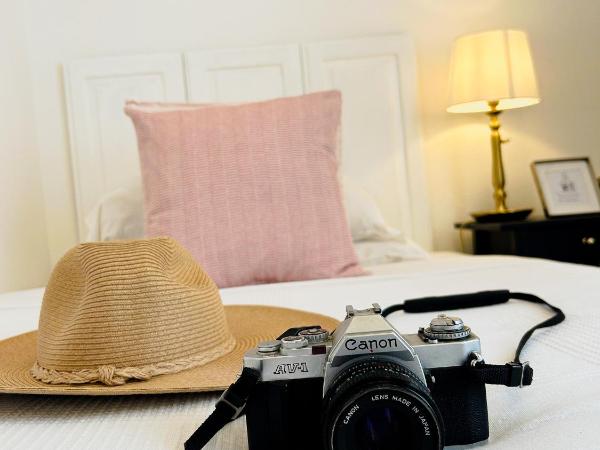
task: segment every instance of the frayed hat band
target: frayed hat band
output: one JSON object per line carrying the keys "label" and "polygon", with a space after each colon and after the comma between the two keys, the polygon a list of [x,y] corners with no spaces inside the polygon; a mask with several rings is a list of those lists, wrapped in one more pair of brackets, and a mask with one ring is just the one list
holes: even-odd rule
{"label": "frayed hat band", "polygon": [[109,386],[122,385],[129,381],[138,380],[148,380],[155,376],[175,373],[198,366],[206,364],[231,352],[235,346],[235,339],[230,339],[220,346],[199,356],[194,356],[172,362],[163,362],[141,367],[130,367],[118,368],[114,366],[106,365],[93,369],[83,369],[75,371],[60,371],[43,367],[36,361],[30,372],[35,379],[50,384],[76,384],[99,383]]}

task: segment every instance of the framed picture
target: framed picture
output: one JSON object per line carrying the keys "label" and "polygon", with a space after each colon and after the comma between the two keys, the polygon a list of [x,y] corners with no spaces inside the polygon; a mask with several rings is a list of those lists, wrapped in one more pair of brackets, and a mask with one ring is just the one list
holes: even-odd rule
{"label": "framed picture", "polygon": [[600,190],[590,162],[588,158],[576,158],[572,159],[564,159],[537,161],[531,165],[537,188],[547,217],[600,213]]}

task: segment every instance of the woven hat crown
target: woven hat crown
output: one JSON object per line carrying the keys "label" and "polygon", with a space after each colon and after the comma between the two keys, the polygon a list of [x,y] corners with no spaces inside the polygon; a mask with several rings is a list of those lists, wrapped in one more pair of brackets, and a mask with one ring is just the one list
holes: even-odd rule
{"label": "woven hat crown", "polygon": [[45,292],[40,316],[37,353],[37,362],[30,373],[39,380],[54,384],[99,382],[110,385],[122,384],[131,379],[145,380],[162,373],[173,373],[210,362],[230,352],[236,343],[228,328],[226,316],[216,285],[183,247],[169,237],[145,240],[80,244],[68,252],[56,265]]}

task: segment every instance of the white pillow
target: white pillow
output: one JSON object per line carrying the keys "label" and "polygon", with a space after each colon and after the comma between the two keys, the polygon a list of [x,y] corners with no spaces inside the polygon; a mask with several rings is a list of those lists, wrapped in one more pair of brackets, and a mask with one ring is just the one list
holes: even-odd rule
{"label": "white pillow", "polygon": [[[342,184],[347,217],[358,258],[362,266],[381,264],[410,259],[422,259],[428,256],[426,251],[405,237],[401,230],[392,227],[387,224],[375,202],[366,191],[345,178]],[[86,224],[88,228],[87,241],[102,241],[128,239],[138,239],[144,237],[143,191],[139,183],[126,188],[120,188],[104,196],[86,217]]]}
{"label": "white pillow", "polygon": [[351,231],[352,237],[354,241],[370,240],[396,240],[401,241],[405,239],[403,233],[399,230],[389,226],[385,221],[378,207],[372,197],[368,194],[366,190],[355,184],[346,178],[343,179],[343,193],[347,216]]}
{"label": "white pillow", "polygon": [[102,197],[86,217],[85,220],[88,230],[86,241],[104,241],[130,239],[138,239],[144,237],[143,195],[141,185],[137,184],[126,188],[120,188]]}
{"label": "white pillow", "polygon": [[408,260],[414,260],[427,259],[429,256],[427,252],[417,244],[409,239],[405,242],[400,242],[392,240],[384,241],[362,241],[354,242],[354,247],[358,258],[362,266],[370,266],[390,263]]}
{"label": "white pillow", "polygon": [[417,244],[406,237],[402,231],[387,224],[374,200],[367,191],[345,177],[342,181],[346,211],[354,243],[355,250],[361,265],[365,266],[389,263],[405,260],[423,259],[428,257],[427,252]]}

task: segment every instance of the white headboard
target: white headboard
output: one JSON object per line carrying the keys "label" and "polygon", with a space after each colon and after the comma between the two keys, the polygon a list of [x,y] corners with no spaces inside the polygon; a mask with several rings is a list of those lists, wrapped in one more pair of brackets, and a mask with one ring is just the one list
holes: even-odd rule
{"label": "white headboard", "polygon": [[412,43],[405,34],[315,43],[236,49],[202,50],[179,53],[100,58],[74,61],[66,65],[65,82],[78,221],[80,238],[86,234],[85,216],[102,196],[118,188],[141,182],[134,128],[123,112],[124,101],[128,99],[163,101],[220,102],[261,100],[335,88],[341,90],[343,98],[342,141],[342,172],[368,191],[378,203],[386,220],[427,248],[431,248],[431,231],[422,160],[416,102],[416,64]]}

